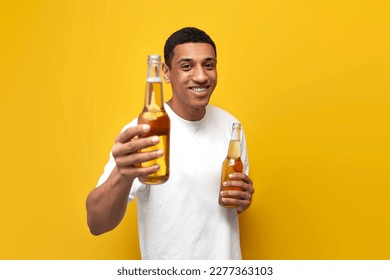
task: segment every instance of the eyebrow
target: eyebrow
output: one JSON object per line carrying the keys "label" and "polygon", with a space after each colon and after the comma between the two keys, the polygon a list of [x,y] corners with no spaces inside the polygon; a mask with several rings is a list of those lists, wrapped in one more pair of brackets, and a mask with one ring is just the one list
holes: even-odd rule
{"label": "eyebrow", "polygon": [[[177,63],[186,62],[191,62],[194,60],[190,58],[182,58],[180,59],[179,59]],[[212,57],[208,57],[203,60],[205,61],[216,61],[216,59]]]}

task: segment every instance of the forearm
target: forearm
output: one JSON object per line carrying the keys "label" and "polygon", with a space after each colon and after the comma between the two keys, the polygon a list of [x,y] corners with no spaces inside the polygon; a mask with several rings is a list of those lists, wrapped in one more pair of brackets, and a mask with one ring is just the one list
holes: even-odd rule
{"label": "forearm", "polygon": [[132,184],[132,180],[129,179],[120,175],[116,167],[115,167],[107,180],[100,186],[92,191],[89,195],[86,202],[87,212],[87,217],[88,225],[92,234],[97,235],[104,233],[113,229],[120,223],[125,214],[128,202],[128,198]]}

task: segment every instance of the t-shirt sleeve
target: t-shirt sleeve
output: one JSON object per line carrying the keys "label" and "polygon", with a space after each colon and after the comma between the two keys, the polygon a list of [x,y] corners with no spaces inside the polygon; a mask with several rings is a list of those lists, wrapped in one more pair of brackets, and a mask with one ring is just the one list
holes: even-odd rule
{"label": "t-shirt sleeve", "polygon": [[246,143],[246,139],[245,135],[244,130],[242,130],[242,134],[241,149],[241,158],[243,162],[244,168],[244,173],[248,175],[249,175],[249,164],[247,148]]}

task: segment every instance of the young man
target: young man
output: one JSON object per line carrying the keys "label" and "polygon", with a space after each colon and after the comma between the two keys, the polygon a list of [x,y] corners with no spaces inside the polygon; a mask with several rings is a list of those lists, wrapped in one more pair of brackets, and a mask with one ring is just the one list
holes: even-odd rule
{"label": "young man", "polygon": [[249,169],[244,135],[240,152],[244,163],[244,173],[237,173],[225,184],[240,187],[241,191],[226,191],[221,194],[225,202],[236,202],[239,207],[230,209],[219,206],[218,201],[222,163],[226,156],[233,122],[239,122],[232,115],[208,103],[217,83],[216,58],[216,47],[211,38],[204,32],[195,28],[184,28],[170,35],[165,45],[164,50],[163,78],[172,86],[172,98],[164,106],[171,120],[170,153],[170,179],[161,185],[151,186],[140,183],[137,177],[156,172],[160,166],[152,166],[145,168],[137,167],[137,163],[161,157],[163,150],[146,153],[138,153],[139,149],[154,145],[158,142],[158,137],[137,138],[150,130],[149,125],[137,125],[136,119],[126,126],[116,139],[110,158],[96,188],[89,195],[87,199],[88,224],[92,233],[98,235],[113,229],[120,223],[125,213],[128,202],[137,197],[140,246],[143,259],[241,259],[238,220],[238,214],[249,207],[254,190],[252,181],[247,175]]}

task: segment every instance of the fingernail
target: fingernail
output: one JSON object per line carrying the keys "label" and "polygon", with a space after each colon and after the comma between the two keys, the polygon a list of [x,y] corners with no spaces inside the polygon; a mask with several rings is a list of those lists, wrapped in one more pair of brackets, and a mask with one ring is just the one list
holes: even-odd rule
{"label": "fingernail", "polygon": [[233,178],[233,176],[234,178],[233,173],[232,173],[228,175],[229,178]]}
{"label": "fingernail", "polygon": [[164,153],[162,149],[156,151],[157,156],[159,156],[159,157],[163,156]]}
{"label": "fingernail", "polygon": [[141,128],[143,132],[148,132],[150,128],[150,126],[146,124],[142,125],[142,128]]}
{"label": "fingernail", "polygon": [[152,138],[152,142],[156,144],[159,143],[159,139],[160,140],[158,136],[153,136]]}
{"label": "fingernail", "polygon": [[227,186],[229,184],[226,182],[227,181],[223,182],[223,186]]}

